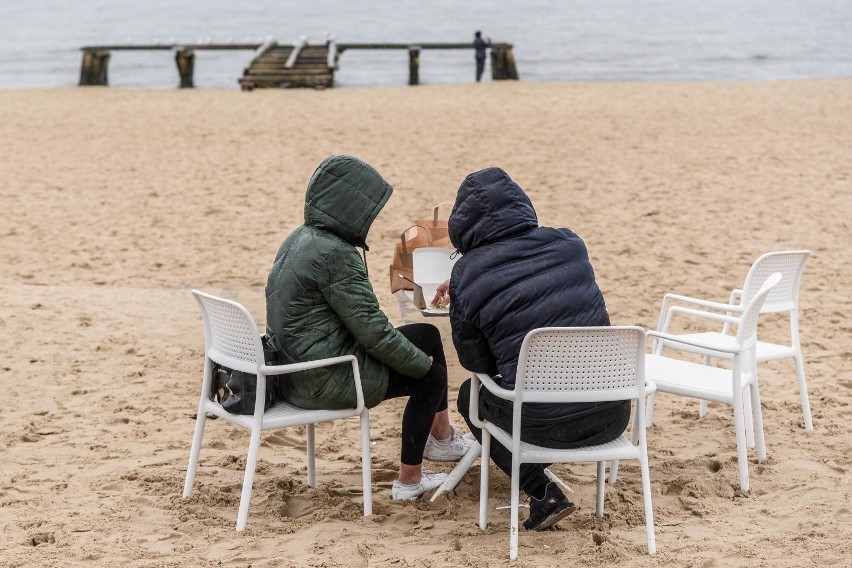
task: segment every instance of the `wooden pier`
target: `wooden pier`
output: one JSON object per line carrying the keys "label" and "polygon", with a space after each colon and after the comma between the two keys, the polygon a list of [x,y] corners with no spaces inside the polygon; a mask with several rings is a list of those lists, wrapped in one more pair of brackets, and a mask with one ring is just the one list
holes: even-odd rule
{"label": "wooden pier", "polygon": [[[422,50],[473,50],[472,43],[337,43],[331,36],[325,44],[309,44],[303,36],[299,41],[289,44],[279,44],[270,38],[261,43],[215,43],[180,44],[112,45],[88,46],[81,48],[83,53],[79,86],[107,86],[110,55],[112,51],[173,51],[179,78],[179,88],[193,88],[195,52],[203,50],[246,50],[256,52],[238,80],[243,91],[258,88],[329,88],[334,86],[334,72],[338,69],[340,55],[348,50],[407,50],[409,55],[409,85],[419,85],[420,54]],[[492,80],[518,80],[518,74],[512,51],[512,43],[492,43],[490,47]]]}
{"label": "wooden pier", "polygon": [[330,41],[323,45],[308,45],[306,38],[302,38],[293,45],[280,45],[272,41],[258,49],[256,55],[245,69],[243,77],[238,80],[243,90],[252,90],[256,88],[296,88],[300,87],[317,88],[328,88],[333,86],[333,75],[337,68],[339,53],[334,42]]}

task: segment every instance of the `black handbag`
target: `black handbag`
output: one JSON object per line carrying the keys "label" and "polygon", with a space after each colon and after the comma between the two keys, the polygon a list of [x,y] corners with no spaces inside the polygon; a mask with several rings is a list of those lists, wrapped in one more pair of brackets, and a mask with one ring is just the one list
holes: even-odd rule
{"label": "black handbag", "polygon": [[[218,401],[226,411],[233,414],[248,415],[254,414],[255,403],[257,395],[257,375],[239,371],[214,363],[213,368],[213,378],[210,399]],[[277,377],[271,376],[266,378],[266,386],[264,412],[276,403],[276,387]],[[261,337],[266,365],[276,365],[276,353],[269,343],[269,336],[264,333]]]}

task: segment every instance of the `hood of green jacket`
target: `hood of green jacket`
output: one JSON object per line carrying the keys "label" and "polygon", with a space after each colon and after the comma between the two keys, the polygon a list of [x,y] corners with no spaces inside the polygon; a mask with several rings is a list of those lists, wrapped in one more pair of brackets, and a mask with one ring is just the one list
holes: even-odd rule
{"label": "hood of green jacket", "polygon": [[354,245],[369,250],[366,244],[366,237],[373,222],[392,194],[393,188],[372,166],[352,156],[334,155],[327,158],[320,164],[310,179],[307,190],[304,213],[305,225],[324,229],[340,237]]}

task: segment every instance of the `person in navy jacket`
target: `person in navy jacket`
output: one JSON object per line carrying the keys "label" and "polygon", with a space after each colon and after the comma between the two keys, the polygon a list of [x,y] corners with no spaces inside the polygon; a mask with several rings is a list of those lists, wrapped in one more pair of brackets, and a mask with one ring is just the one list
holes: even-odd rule
{"label": "person in navy jacket", "polygon": [[[504,389],[513,389],[521,344],[527,332],[540,327],[610,326],[608,313],[582,238],[566,228],[539,227],[537,216],[529,197],[501,168],[491,167],[471,174],[461,183],[449,221],[449,239],[462,255],[454,266],[448,288],[445,282],[438,295],[448,294],[452,337],[461,365],[469,371],[489,374]],[[538,403],[524,404],[522,441],[554,448],[566,449],[609,442],[624,433],[630,414],[630,401],[594,403]],[[530,497],[530,515],[524,525],[527,530],[543,530],[572,512],[575,507],[544,474],[545,464],[521,464],[519,485]],[[480,394],[480,416],[506,430],[512,429],[512,403],[495,397],[483,388]],[[461,386],[457,400],[458,409],[479,441],[482,433],[469,420],[470,379]],[[511,452],[494,440],[490,458],[509,476],[511,472]]]}

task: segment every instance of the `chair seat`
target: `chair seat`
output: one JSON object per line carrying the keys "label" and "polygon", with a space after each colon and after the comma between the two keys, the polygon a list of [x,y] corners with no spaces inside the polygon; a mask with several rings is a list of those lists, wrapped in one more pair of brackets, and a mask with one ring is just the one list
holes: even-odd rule
{"label": "chair seat", "polygon": [[[522,463],[593,462],[629,459],[639,459],[640,449],[623,434],[614,440],[603,444],[573,449],[557,449],[540,446],[521,441],[520,446]],[[487,428],[493,437],[507,448],[511,448],[512,438],[511,434],[493,424],[488,423]]]}
{"label": "chair seat", "polygon": [[[732,374],[730,370],[692,362],[673,359],[657,355],[645,355],[645,370],[647,379],[653,381],[657,386],[658,391],[730,404],[733,404],[733,385]],[[743,388],[751,383],[751,374],[743,373]]]}
{"label": "chair seat", "polygon": [[[262,430],[314,423],[318,423],[356,416],[358,415],[355,409],[331,410],[306,410],[284,402],[278,402],[263,414]],[[234,414],[227,411],[216,401],[207,401],[206,410],[228,421],[242,426],[251,429],[253,424],[253,416]]]}
{"label": "chair seat", "polygon": [[[716,332],[704,332],[689,334],[677,334],[684,340],[703,343],[710,348],[716,347],[729,349],[735,345],[735,336]],[[795,350],[790,346],[758,341],[756,353],[757,361],[762,362],[783,359],[791,357],[795,354]],[[707,355],[727,359],[733,359],[733,354],[720,353],[683,344],[676,344],[678,350],[703,355]]]}

